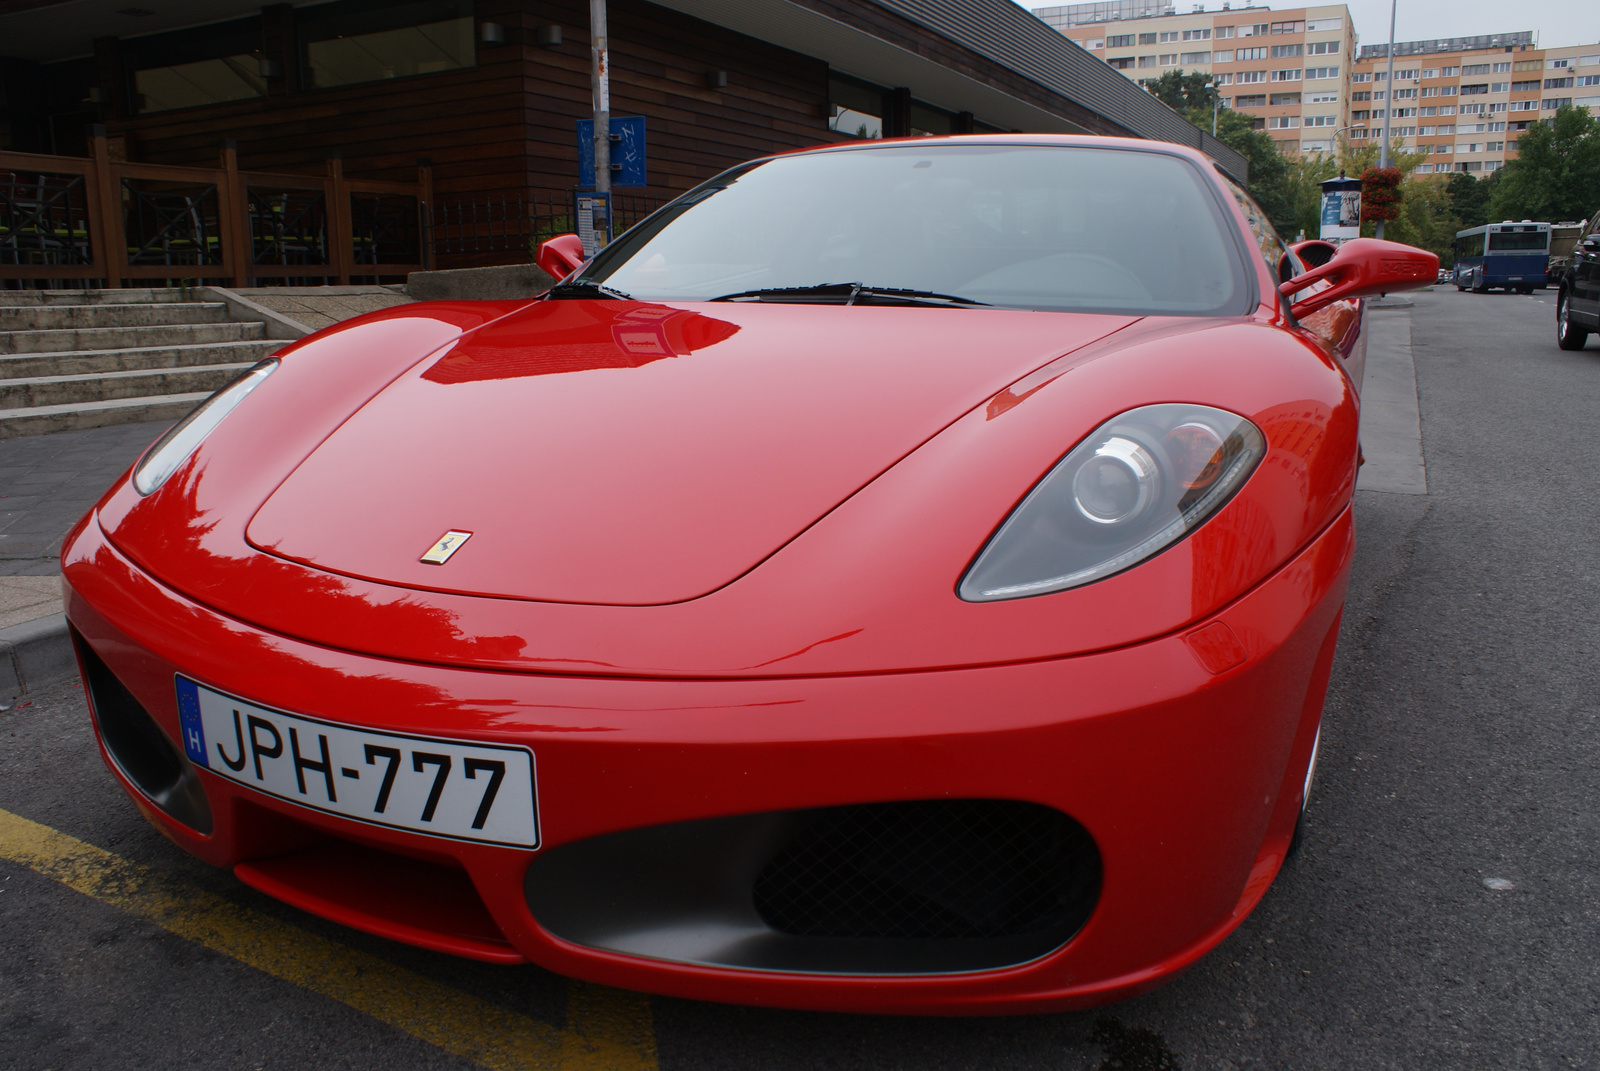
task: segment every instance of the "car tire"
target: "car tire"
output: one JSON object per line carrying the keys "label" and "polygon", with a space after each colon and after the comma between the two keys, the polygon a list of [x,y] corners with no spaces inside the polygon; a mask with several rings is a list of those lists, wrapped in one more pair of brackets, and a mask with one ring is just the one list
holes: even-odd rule
{"label": "car tire", "polygon": [[1571,322],[1569,295],[1566,291],[1562,291],[1558,297],[1557,314],[1557,339],[1559,347],[1564,350],[1573,351],[1583,349],[1590,331]]}
{"label": "car tire", "polygon": [[1524,295],[1531,295],[1533,291],[1532,286],[1524,286],[1516,288],[1518,293]]}

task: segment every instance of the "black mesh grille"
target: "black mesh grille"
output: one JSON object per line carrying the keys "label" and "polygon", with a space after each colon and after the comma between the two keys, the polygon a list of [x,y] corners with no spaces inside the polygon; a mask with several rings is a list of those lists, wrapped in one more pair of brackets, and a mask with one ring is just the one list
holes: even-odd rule
{"label": "black mesh grille", "polygon": [[761,870],[754,888],[756,909],[769,926],[781,932],[809,937],[987,939],[1057,932],[1064,941],[1086,921],[1099,895],[1101,859],[1091,837],[1080,824],[1058,811],[1033,803],[981,799],[895,802],[821,809]]}

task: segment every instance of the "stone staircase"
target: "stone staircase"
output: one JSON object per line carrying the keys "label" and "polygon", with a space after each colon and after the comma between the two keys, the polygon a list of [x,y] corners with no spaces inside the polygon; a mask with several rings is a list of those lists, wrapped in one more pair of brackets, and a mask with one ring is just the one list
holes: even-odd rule
{"label": "stone staircase", "polygon": [[189,292],[173,289],[122,289],[114,290],[0,290],[0,439],[46,432],[133,422],[177,419],[258,360],[285,344],[282,340],[269,340],[263,323],[230,321],[226,303],[192,300]]}

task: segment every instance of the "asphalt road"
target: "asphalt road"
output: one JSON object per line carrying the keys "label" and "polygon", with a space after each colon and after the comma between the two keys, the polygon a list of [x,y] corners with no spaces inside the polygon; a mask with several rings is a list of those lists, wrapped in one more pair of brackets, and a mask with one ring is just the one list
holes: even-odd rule
{"label": "asphalt road", "polygon": [[[1022,1018],[921,1020],[779,1012],[661,999],[620,1004],[646,1038],[629,1065],[679,1069],[883,1069],[1562,1068],[1600,1068],[1600,738],[1597,733],[1600,621],[1600,339],[1578,354],[1557,350],[1547,296],[1469,295],[1451,289],[1418,294],[1410,318],[1427,494],[1358,492],[1359,557],[1330,696],[1306,842],[1248,921],[1190,973],[1151,995],[1091,1012]],[[375,985],[389,968],[557,1032],[574,1030],[582,991],[534,967],[498,968],[456,961],[372,940],[281,906],[181,853],[145,824],[99,764],[80,694],[64,686],[0,715],[0,807],[157,872],[184,892],[142,915],[125,892],[0,859],[0,1068],[437,1068],[473,1066],[448,1039],[483,1019],[418,1026],[403,994],[370,1015],[330,997],[318,973],[293,967],[300,946],[347,950]],[[225,941],[171,921],[215,896],[296,937],[278,959],[219,951]],[[529,1066],[608,1066],[592,1052]]]}

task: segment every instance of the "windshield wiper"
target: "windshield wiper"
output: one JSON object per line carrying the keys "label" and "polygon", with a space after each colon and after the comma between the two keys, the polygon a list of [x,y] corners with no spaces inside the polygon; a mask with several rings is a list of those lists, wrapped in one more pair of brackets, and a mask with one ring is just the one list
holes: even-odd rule
{"label": "windshield wiper", "polygon": [[621,291],[593,282],[582,281],[569,283],[560,283],[552,287],[544,296],[548,299],[614,299],[631,300],[631,296]]}
{"label": "windshield wiper", "polygon": [[831,283],[806,286],[758,289],[733,293],[709,299],[713,301],[839,304],[845,305],[870,304],[926,306],[935,307],[986,306],[990,304],[963,297],[922,290],[882,287],[870,287],[860,283]]}

